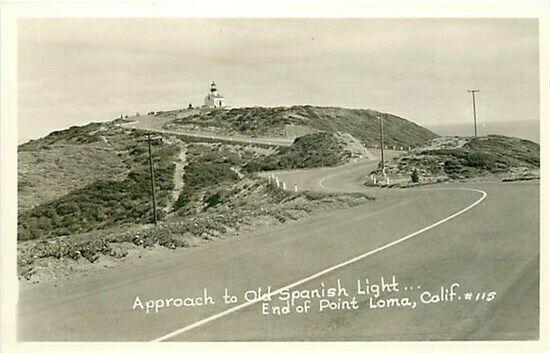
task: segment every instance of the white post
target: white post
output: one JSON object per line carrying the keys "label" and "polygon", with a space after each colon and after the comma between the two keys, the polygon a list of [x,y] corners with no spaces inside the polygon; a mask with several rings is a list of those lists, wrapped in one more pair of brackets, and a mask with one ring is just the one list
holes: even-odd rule
{"label": "white post", "polygon": [[373,175],[373,180],[374,184],[377,184],[377,179],[376,175]]}
{"label": "white post", "polygon": [[386,185],[389,185],[390,181],[389,176],[386,176]]}
{"label": "white post", "polygon": [[298,188],[296,184],[294,186],[294,192],[298,192]]}
{"label": "white post", "polygon": [[283,190],[286,190],[286,184],[287,183],[283,182],[282,183]]}
{"label": "white post", "polygon": [[280,183],[278,177],[275,178],[275,179],[277,187],[281,186],[280,185]]}

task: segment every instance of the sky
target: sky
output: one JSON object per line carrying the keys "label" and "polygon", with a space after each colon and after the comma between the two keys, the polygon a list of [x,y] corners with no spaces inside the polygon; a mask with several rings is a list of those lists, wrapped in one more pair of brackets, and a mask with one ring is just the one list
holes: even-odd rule
{"label": "sky", "polygon": [[303,104],[373,109],[401,116],[421,125],[467,123],[472,120],[472,104],[467,89],[481,89],[476,101],[479,121],[510,121],[539,118],[539,74],[538,23],[535,19],[194,19],[22,19],[18,25],[18,137],[19,143],[44,136],[50,132],[90,122],[111,120],[123,114],[146,113],[153,110],[168,110],[201,104],[213,79],[229,106],[286,106]]}

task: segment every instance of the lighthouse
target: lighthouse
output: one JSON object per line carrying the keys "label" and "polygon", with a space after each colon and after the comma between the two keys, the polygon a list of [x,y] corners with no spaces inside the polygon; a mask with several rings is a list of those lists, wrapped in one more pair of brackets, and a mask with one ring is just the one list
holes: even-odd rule
{"label": "lighthouse", "polygon": [[222,108],[225,106],[224,97],[219,93],[215,82],[213,81],[212,81],[209,94],[205,97],[204,102],[205,107],[210,108]]}

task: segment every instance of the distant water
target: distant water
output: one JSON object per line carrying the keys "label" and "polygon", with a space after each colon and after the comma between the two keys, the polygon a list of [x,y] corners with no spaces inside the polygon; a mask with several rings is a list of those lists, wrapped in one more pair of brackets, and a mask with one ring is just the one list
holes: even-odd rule
{"label": "distant water", "polygon": [[[517,137],[535,142],[540,144],[540,120],[528,120],[505,122],[496,122],[478,123],[478,135],[481,136],[490,134],[494,134]],[[473,136],[473,124],[442,124],[440,125],[430,125],[426,127],[437,134],[443,136]]]}

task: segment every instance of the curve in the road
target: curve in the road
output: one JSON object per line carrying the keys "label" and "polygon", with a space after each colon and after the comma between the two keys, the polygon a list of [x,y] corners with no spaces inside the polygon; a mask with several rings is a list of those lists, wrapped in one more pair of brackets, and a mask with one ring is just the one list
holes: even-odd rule
{"label": "curve in the road", "polygon": [[444,223],[466,212],[481,203],[487,197],[487,193],[483,190],[467,188],[440,188],[439,190],[463,190],[475,192],[481,194],[481,197],[471,204],[464,208],[430,225],[377,248],[338,264],[313,274],[307,277],[286,286],[280,288],[270,293],[256,299],[236,306],[186,326],[167,334],[153,340],[153,342],[161,342],[187,332],[228,315],[260,302],[267,298],[277,295],[286,290],[288,290],[320,277],[334,271],[366,258],[381,251],[389,248],[404,242]]}
{"label": "curve in the road", "polygon": [[[354,172],[354,170],[352,169],[347,169],[340,172],[333,174],[331,174],[320,179],[318,182],[319,185],[322,189],[332,191],[340,191],[342,190],[338,190],[327,187],[324,183],[327,179],[331,179],[335,177],[340,176],[344,174],[348,174]],[[378,158],[376,158],[371,160],[365,165],[369,166],[370,165],[374,165],[378,160]]]}

